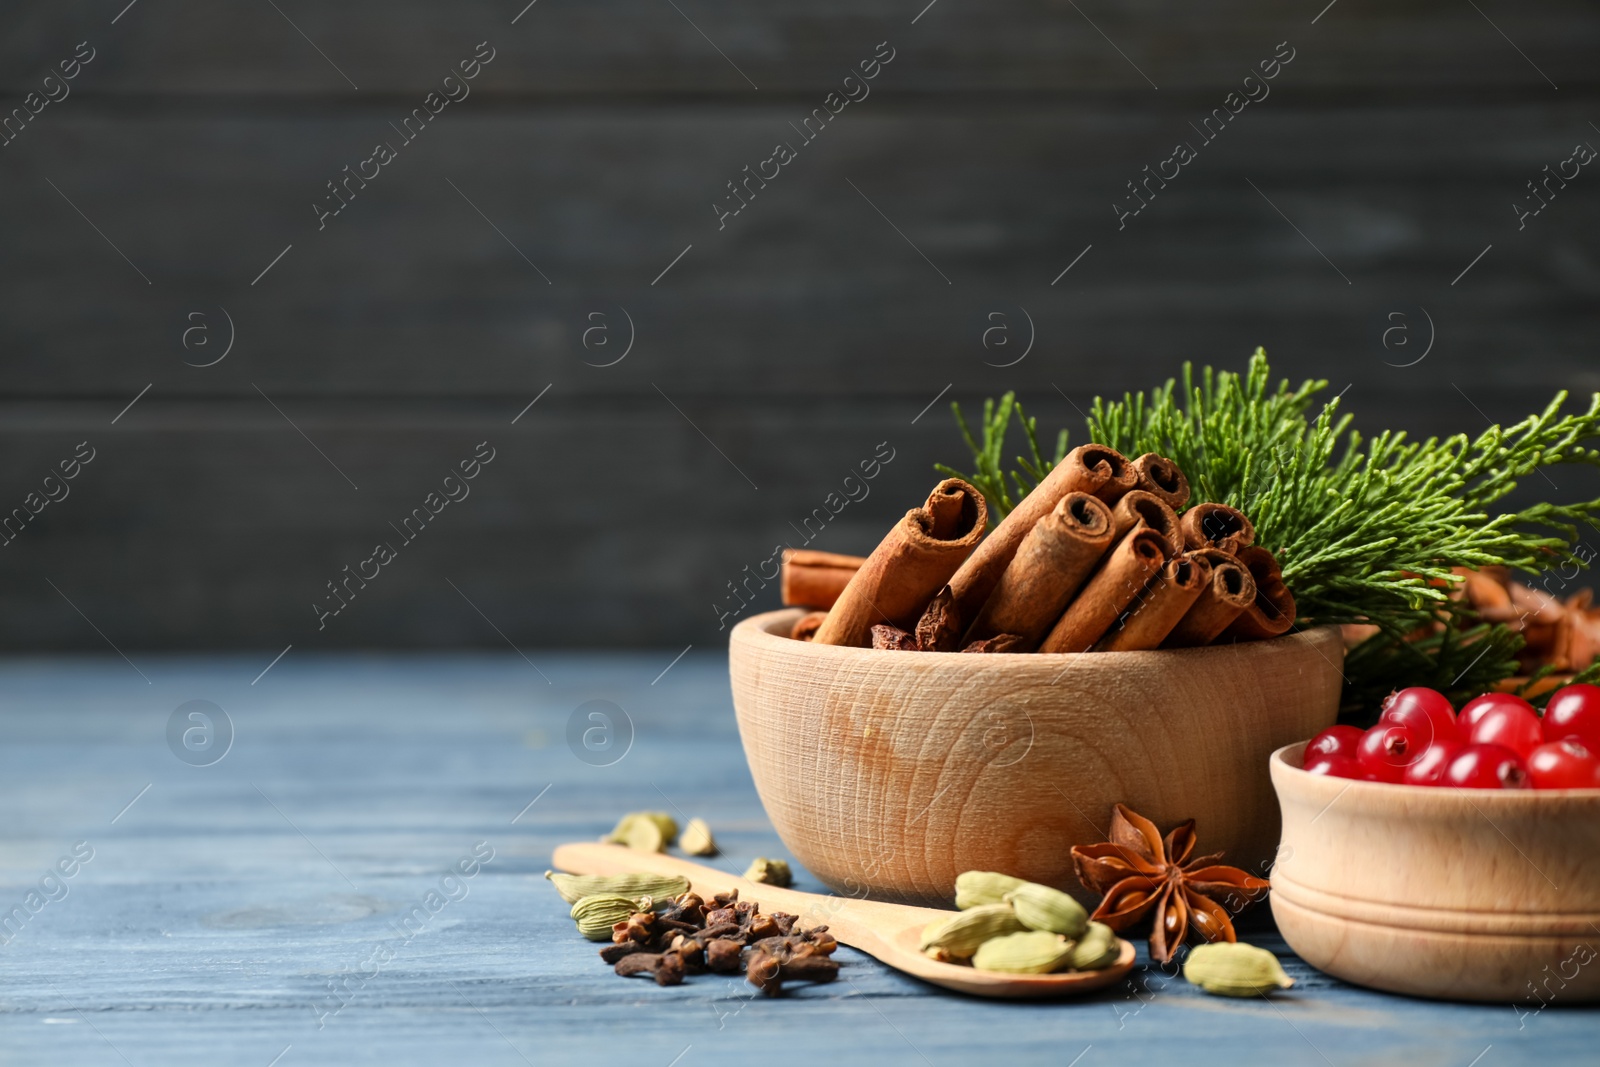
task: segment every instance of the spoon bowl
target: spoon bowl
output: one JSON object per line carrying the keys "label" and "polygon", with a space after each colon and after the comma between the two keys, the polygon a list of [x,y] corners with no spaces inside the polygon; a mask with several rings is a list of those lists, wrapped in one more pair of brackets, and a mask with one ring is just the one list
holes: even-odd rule
{"label": "spoon bowl", "polygon": [[707,899],[719,892],[738,891],[740,899],[758,901],[765,909],[795,913],[803,927],[826,925],[836,940],[857,949],[891,967],[938,986],[976,996],[1009,999],[1038,999],[1076,996],[1117,983],[1133,968],[1135,946],[1119,938],[1119,957],[1105,968],[1092,971],[1033,975],[990,972],[934,960],[919,951],[922,930],[931,922],[951,916],[952,911],[896,904],[854,897],[813,894],[752,882],[726,872],[670,856],[601,843],[573,843],[559,846],[552,857],[555,868],[575,874],[604,875],[645,872],[686,877],[694,892]]}

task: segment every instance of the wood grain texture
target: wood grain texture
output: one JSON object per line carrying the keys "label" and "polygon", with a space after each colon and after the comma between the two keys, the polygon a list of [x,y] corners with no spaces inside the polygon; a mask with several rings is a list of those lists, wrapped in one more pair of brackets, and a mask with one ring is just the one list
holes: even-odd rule
{"label": "wood grain texture", "polygon": [[1267,642],[1194,650],[1069,655],[900,653],[818,646],[784,637],[799,612],[790,610],[754,617],[736,626],[730,641],[730,666],[742,740],[762,800],[787,846],[823,881],[844,894],[863,888],[879,898],[929,904],[953,898],[955,877],[968,869],[1001,871],[1085,896],[1071,868],[1070,846],[1104,841],[1113,804],[1125,803],[1166,830],[1192,817],[1204,852],[1227,851],[1229,863],[1252,870],[1268,869],[1279,830],[1264,763],[1279,737],[1306,738],[1335,721],[1343,648],[1336,632],[1321,630]]}
{"label": "wood grain texture", "polygon": [[1491,1002],[1560,999],[1571,1004],[1600,1001],[1600,973],[1593,967],[1600,916],[1600,790],[1492,791],[1386,785],[1307,775],[1298,768],[1303,747],[1290,746],[1273,754],[1270,772],[1283,809],[1283,840],[1273,875],[1272,910],[1288,942],[1316,966],[1353,982],[1412,995]]}
{"label": "wood grain texture", "polygon": [[[615,978],[574,931],[565,905],[541,876],[559,842],[599,837],[624,810],[673,808],[709,819],[725,853],[712,864],[734,875],[760,854],[791,859],[764,814],[739,750],[723,655],[695,650],[652,685],[673,654],[541,656],[549,686],[516,654],[302,656],[297,647],[254,686],[249,685],[276,650],[249,657],[135,656],[150,686],[114,655],[0,660],[0,805],[0,885],[9,909],[77,839],[92,843],[96,857],[3,950],[7,981],[0,999],[0,1041],[8,1064],[257,1064],[311,1064],[468,1062],[498,1067],[547,1062],[610,1064],[746,1064],[786,1045],[839,1065],[902,1062],[1066,1062],[1092,1044],[1083,1061],[1132,1062],[1181,1031],[1187,1061],[1201,1067],[1331,1060],[1337,1066],[1398,1057],[1465,1065],[1492,1043],[1495,1063],[1530,1067],[1581,1062],[1592,1052],[1596,1010],[1561,1005],[1520,1019],[1505,1005],[1439,1004],[1350,986],[1313,970],[1284,947],[1264,906],[1240,916],[1242,938],[1277,952],[1297,986],[1271,1003],[1214,999],[1146,960],[1116,989],[1044,1007],[947,995],[844,947],[840,980],[769,1003],[736,980],[698,981],[671,990]],[[319,1031],[311,1005],[346,968],[355,972],[445,870],[480,840],[497,849],[462,900],[451,904]],[[238,727],[234,751],[211,768],[185,767],[167,751],[161,732],[173,707],[199,697],[222,704]],[[579,763],[561,740],[571,710],[591,698],[612,699],[634,718],[636,743],[621,763],[602,769]],[[795,863],[798,889],[822,891],[815,875]]]}

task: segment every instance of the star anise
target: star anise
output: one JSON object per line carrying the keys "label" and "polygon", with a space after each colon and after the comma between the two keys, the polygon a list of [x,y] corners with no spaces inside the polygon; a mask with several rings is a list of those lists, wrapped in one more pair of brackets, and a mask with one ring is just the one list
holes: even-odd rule
{"label": "star anise", "polygon": [[1222,852],[1191,859],[1195,846],[1194,819],[1179,825],[1163,840],[1153,822],[1118,803],[1113,810],[1110,842],[1071,848],[1078,879],[1089,889],[1104,898],[1091,917],[1121,933],[1154,912],[1148,941],[1151,959],[1166,963],[1183,943],[1190,925],[1207,941],[1237,941],[1230,915],[1264,895],[1271,883],[1237,868],[1218,864]]}

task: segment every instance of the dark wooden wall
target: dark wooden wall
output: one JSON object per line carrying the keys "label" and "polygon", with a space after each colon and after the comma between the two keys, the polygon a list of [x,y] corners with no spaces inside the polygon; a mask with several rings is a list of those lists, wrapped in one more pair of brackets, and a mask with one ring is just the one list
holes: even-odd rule
{"label": "dark wooden wall", "polygon": [[[96,58],[0,151],[0,512],[19,505],[81,440],[97,451],[61,499],[0,550],[0,641],[8,648],[322,648],[368,645],[715,645],[725,584],[759,565],[883,441],[895,459],[813,544],[862,551],[932,483],[931,462],[965,460],[944,405],[1015,388],[1046,425],[1073,424],[1092,394],[1155,385],[1189,359],[1239,367],[1259,343],[1285,375],[1328,377],[1367,426],[1449,433],[1522,416],[1560,389],[1600,389],[1595,337],[1600,280],[1600,168],[1588,166],[1520,231],[1512,204],[1580,142],[1600,145],[1600,16],[1581,0],[1215,2],[884,0],[539,0],[424,4],[74,0],[10,5],[0,16],[0,86],[8,113],[85,40]],[[311,605],[484,440],[496,459],[323,630]],[[1295,57],[1229,127],[1120,231],[1112,204],[1233,90],[1283,42]],[[895,58],[724,230],[712,208],[730,179],[762,160],[883,41]],[[311,205],[432,91],[484,41],[495,58],[324,230]],[[1557,472],[1550,495],[1600,494],[1585,472]]]}

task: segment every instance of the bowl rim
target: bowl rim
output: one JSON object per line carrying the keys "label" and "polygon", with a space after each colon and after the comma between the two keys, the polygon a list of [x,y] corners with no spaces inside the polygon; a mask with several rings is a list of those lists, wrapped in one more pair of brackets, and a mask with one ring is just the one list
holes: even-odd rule
{"label": "bowl rim", "polygon": [[[1062,653],[1027,652],[968,654],[959,651],[922,653],[904,661],[928,663],[932,656],[943,662],[956,657],[977,667],[985,663],[1032,664],[1065,666],[1082,661],[1105,665],[1131,664],[1156,658],[1197,657],[1300,646],[1311,648],[1326,656],[1321,647],[1336,643],[1342,648],[1343,638],[1338,626],[1329,625],[1291,631],[1281,636],[1262,640],[1179,649],[1160,649],[1137,651]],[[729,633],[729,643],[750,646],[766,651],[790,651],[805,655],[845,657],[887,657],[901,655],[895,651],[847,646],[823,645],[793,639],[769,629],[784,617],[791,624],[809,610],[802,607],[785,607],[751,616],[737,623]]]}
{"label": "bowl rim", "polygon": [[[1432,798],[1442,803],[1460,805],[1462,809],[1479,808],[1486,803],[1503,808],[1556,800],[1600,800],[1600,788],[1568,789],[1525,789],[1503,790],[1421,786],[1402,783],[1387,783],[1310,774],[1299,764],[1310,738],[1278,748],[1269,756],[1269,768],[1275,792],[1282,798],[1285,784],[1290,783],[1300,792],[1313,788],[1331,792],[1335,782],[1342,786],[1332,799],[1352,789],[1356,798],[1365,797],[1382,802],[1385,797],[1397,799],[1403,797]],[[1318,781],[1328,784],[1319,786],[1310,784]]]}

